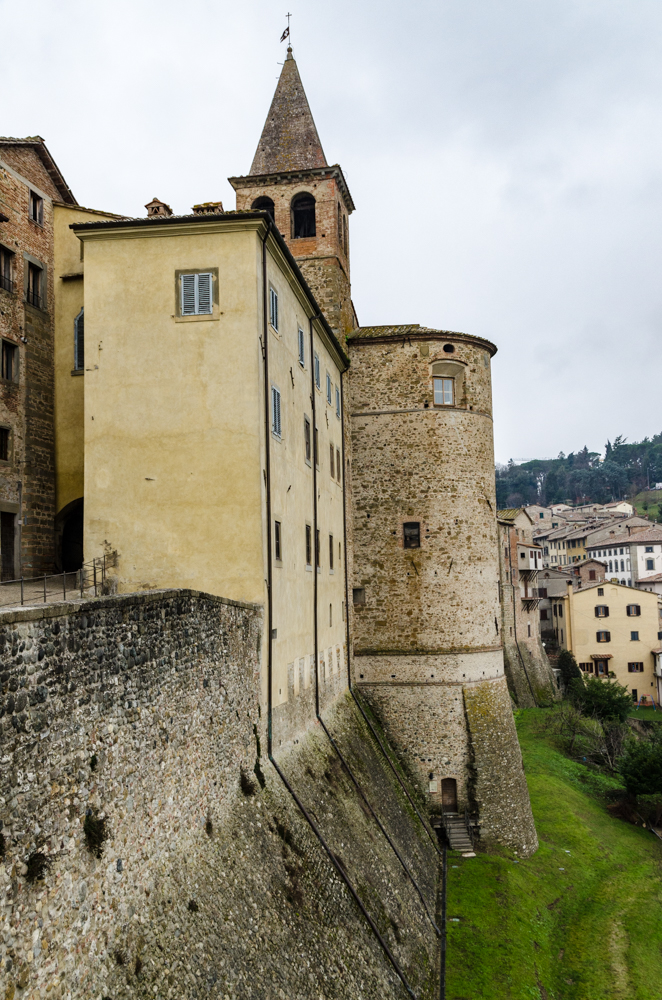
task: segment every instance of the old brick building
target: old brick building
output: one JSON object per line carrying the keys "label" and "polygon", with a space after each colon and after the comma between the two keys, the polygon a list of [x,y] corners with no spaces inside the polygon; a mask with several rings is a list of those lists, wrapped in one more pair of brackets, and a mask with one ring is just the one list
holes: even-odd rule
{"label": "old brick building", "polygon": [[543,548],[533,541],[534,521],[528,510],[521,508],[498,510],[499,557],[502,635],[506,673],[510,690],[520,707],[547,704],[556,696],[556,683],[542,641],[540,603],[547,596],[545,586],[540,581],[543,564]]}
{"label": "old brick building", "polygon": [[2,578],[28,577],[52,571],[54,560],[54,533],[53,528],[55,493],[53,395],[54,227],[54,203],[77,204],[74,197],[40,136],[24,139],[0,138],[0,329],[2,360],[0,383],[0,546],[2,554]]}
{"label": "old brick building", "polygon": [[358,325],[351,300],[350,283],[348,216],[354,211],[354,204],[340,165],[328,165],[292,53],[289,47],[286,59],[249,174],[229,179],[237,194],[237,210],[260,209],[269,211],[303,273],[335,334],[342,338]]}

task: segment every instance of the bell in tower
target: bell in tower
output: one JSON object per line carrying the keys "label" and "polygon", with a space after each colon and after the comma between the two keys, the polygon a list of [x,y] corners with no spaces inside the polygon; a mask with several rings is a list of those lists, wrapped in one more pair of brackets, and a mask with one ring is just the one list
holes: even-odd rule
{"label": "bell in tower", "polygon": [[328,165],[290,46],[254,158],[249,175],[229,178],[237,197],[237,211],[260,210],[270,214],[302,271],[331,327],[342,342],[345,336],[358,326],[351,300],[348,217],[355,208],[340,165]]}

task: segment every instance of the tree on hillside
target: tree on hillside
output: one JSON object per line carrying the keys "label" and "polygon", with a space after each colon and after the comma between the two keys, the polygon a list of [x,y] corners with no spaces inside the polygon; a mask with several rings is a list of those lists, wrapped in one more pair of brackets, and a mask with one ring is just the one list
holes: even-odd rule
{"label": "tree on hillside", "polygon": [[574,655],[568,649],[563,649],[560,653],[558,658],[557,665],[561,672],[562,679],[567,689],[573,679],[582,679],[582,674],[578,667]]}
{"label": "tree on hillside", "polygon": [[569,691],[570,700],[584,715],[593,716],[603,721],[610,720],[625,722],[632,709],[632,698],[627,688],[614,681],[601,680],[590,676],[587,680],[575,679],[570,682]]}
{"label": "tree on hillside", "polygon": [[619,770],[624,780],[628,792],[633,795],[649,795],[662,794],[662,738],[654,734],[652,738],[633,741],[628,745],[619,763]]}

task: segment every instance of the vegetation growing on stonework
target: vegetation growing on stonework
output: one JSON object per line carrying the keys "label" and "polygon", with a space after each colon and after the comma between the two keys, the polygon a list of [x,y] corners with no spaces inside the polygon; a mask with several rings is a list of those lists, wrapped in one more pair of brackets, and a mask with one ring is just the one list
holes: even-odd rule
{"label": "vegetation growing on stonework", "polygon": [[85,819],[83,829],[87,848],[96,858],[101,858],[103,853],[104,844],[108,837],[108,831],[105,817],[100,817],[88,809]]}
{"label": "vegetation growing on stonework", "polygon": [[52,866],[52,860],[40,850],[36,850],[30,854],[26,862],[26,880],[30,883],[34,883],[43,879]]}

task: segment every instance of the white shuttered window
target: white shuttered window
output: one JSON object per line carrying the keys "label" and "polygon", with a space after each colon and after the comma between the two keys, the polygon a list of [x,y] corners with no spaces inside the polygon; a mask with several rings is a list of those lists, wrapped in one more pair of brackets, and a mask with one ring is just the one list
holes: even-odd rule
{"label": "white shuttered window", "polygon": [[305,346],[304,333],[303,329],[299,327],[298,330],[298,356],[299,364],[303,367],[305,367]]}
{"label": "white shuttered window", "polygon": [[211,314],[213,310],[213,296],[212,285],[213,277],[211,273],[201,273],[197,274],[181,274],[181,316]]}
{"label": "white shuttered window", "polygon": [[281,392],[273,385],[271,390],[272,396],[272,431],[274,435],[280,438],[282,434],[281,417]]}

